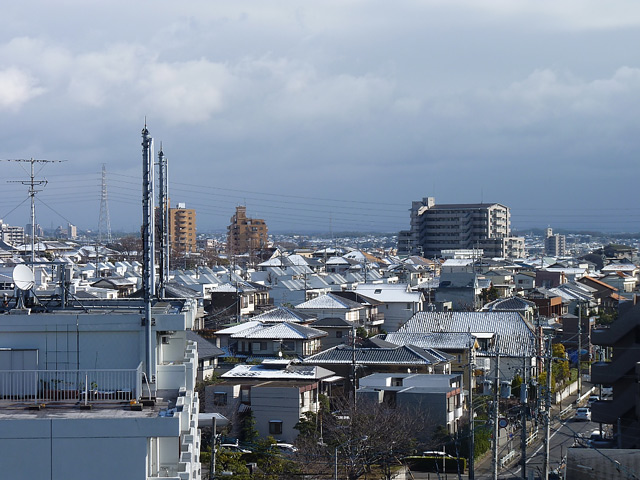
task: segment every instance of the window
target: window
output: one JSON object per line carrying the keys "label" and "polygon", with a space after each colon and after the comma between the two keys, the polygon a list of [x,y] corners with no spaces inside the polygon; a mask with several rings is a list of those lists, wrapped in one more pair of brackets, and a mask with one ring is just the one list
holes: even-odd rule
{"label": "window", "polygon": [[269,434],[274,435],[278,435],[282,434],[282,421],[280,420],[273,420],[269,421]]}
{"label": "window", "polygon": [[250,393],[251,393],[250,387],[242,387],[241,390],[241,403],[246,404],[250,404],[251,402],[251,397]]}
{"label": "window", "polygon": [[337,331],[336,332],[336,338],[342,338],[343,334],[343,332],[339,330]]}
{"label": "window", "polygon": [[222,406],[227,405],[227,393],[223,392],[214,392],[213,404],[216,406]]}

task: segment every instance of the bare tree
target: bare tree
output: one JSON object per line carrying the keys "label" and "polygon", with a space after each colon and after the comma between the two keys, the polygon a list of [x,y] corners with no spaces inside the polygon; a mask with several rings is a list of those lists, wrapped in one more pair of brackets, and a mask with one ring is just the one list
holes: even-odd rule
{"label": "bare tree", "polygon": [[345,402],[336,413],[328,413],[324,408],[317,414],[310,413],[298,426],[300,433],[297,442],[299,449],[297,459],[303,466],[306,474],[331,478],[336,468],[351,480],[355,480],[375,469],[386,478],[391,478],[392,468],[401,465],[403,458],[416,452],[418,448],[427,445],[435,425],[429,421],[427,411],[419,406],[403,406],[358,399],[357,405]]}

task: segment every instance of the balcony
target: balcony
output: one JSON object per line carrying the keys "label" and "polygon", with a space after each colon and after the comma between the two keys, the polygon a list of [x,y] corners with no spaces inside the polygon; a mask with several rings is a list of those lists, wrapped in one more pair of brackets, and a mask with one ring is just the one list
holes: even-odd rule
{"label": "balcony", "polygon": [[624,417],[628,412],[634,408],[636,402],[637,392],[637,385],[634,383],[616,387],[613,400],[601,400],[593,403],[591,407],[592,413],[592,421],[600,423],[611,424],[616,424],[619,418]]}
{"label": "balcony", "polygon": [[142,363],[135,369],[99,370],[10,370],[0,371],[0,397],[7,401],[38,404],[49,403],[74,403],[85,400],[90,403],[97,403],[122,402],[140,398],[142,394]]}
{"label": "balcony", "polygon": [[623,377],[634,373],[638,361],[640,361],[640,346],[635,345],[624,350],[614,348],[614,356],[611,362],[597,362],[592,365],[591,376],[592,382],[598,384],[613,384]]}

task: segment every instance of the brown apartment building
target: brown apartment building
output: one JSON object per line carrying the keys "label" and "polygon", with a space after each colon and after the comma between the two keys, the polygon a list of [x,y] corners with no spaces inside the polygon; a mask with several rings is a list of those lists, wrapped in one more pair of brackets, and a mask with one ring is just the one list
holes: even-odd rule
{"label": "brown apartment building", "polygon": [[170,243],[171,249],[173,253],[190,253],[196,251],[196,214],[195,209],[186,209],[184,203],[178,203],[176,208],[169,208],[169,221]]}
{"label": "brown apartment building", "polygon": [[227,248],[228,255],[236,255],[253,252],[261,249],[267,247],[267,226],[264,220],[258,219],[246,218],[246,206],[237,206],[235,215],[230,219],[231,223],[228,227]]}

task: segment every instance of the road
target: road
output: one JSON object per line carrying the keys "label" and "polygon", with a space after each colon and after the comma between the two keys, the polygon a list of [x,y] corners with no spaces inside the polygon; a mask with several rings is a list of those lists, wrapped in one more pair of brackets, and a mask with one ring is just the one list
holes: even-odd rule
{"label": "road", "polygon": [[[574,421],[572,415],[566,420],[552,423],[550,435],[550,470],[558,468],[569,447],[573,445],[577,436],[590,433],[600,427],[597,423],[586,421]],[[544,444],[542,440],[544,433],[542,426],[539,431],[539,439],[532,444],[527,450],[527,479],[533,472],[533,478],[541,479],[544,461]],[[520,459],[511,463],[509,467],[499,470],[498,478],[503,480],[522,479]],[[483,467],[481,471],[476,470],[476,480],[492,479],[491,471]],[[518,457],[520,456],[519,431],[514,436],[514,446],[518,451]]]}

